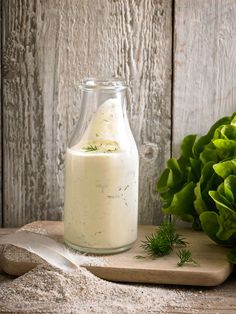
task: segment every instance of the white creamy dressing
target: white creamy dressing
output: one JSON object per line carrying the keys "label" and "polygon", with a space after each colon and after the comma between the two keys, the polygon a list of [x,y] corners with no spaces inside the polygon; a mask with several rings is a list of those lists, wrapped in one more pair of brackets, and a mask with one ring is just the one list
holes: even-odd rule
{"label": "white creamy dressing", "polygon": [[138,200],[138,154],[135,142],[129,127],[127,117],[123,117],[123,112],[120,103],[115,99],[109,99],[100,106],[87,128],[79,143],[68,149],[66,155],[65,196],[65,240],[69,245],[80,248],[109,249],[121,248],[130,245],[136,240],[137,234]]}

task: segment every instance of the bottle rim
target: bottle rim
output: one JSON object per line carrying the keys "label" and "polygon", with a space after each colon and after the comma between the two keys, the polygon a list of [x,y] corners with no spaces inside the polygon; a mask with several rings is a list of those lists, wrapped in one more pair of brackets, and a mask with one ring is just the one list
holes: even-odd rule
{"label": "bottle rim", "polygon": [[125,82],[122,78],[117,77],[113,78],[101,78],[89,77],[82,80],[79,86],[81,90],[96,91],[104,90],[107,91],[122,91],[126,89],[127,87],[126,83]]}

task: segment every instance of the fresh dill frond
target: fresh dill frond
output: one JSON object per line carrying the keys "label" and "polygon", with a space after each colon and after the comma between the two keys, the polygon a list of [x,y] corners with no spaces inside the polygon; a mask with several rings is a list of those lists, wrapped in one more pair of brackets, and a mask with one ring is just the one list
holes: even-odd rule
{"label": "fresh dill frond", "polygon": [[[166,221],[153,233],[145,237],[145,240],[142,241],[140,247],[145,250],[148,256],[154,258],[163,256],[168,255],[173,251],[175,247],[184,247],[188,244],[183,237],[176,232],[175,225],[173,222]],[[180,260],[177,264],[180,267],[187,263],[191,263],[195,265],[199,265],[192,257],[191,251],[183,248],[176,253]],[[136,258],[144,258],[146,257],[138,255]]]}
{"label": "fresh dill frond", "polygon": [[97,151],[98,149],[99,148],[95,145],[89,144],[88,146],[83,148],[83,150],[88,151],[86,152],[93,151]]}
{"label": "fresh dill frond", "polygon": [[185,246],[188,244],[182,236],[181,236],[176,232],[175,225],[173,222],[165,221],[160,227],[158,231],[159,236],[161,236],[168,240],[171,246]]}
{"label": "fresh dill frond", "polygon": [[177,264],[180,268],[181,267],[185,264],[187,263],[191,263],[196,266],[199,264],[192,258],[192,254],[191,251],[183,248],[184,249],[181,249],[176,253],[180,260],[179,261]]}
{"label": "fresh dill frond", "polygon": [[176,236],[173,243],[174,243],[175,246],[187,246],[188,244],[188,243],[183,237],[178,234],[176,234]]}
{"label": "fresh dill frond", "polygon": [[177,246],[186,246],[187,242],[177,233],[176,234],[175,226],[172,222],[166,221],[161,225],[157,231],[150,235],[146,237],[144,241],[142,241],[141,248],[142,248],[146,251],[149,256],[153,257],[157,257],[166,255],[170,254],[174,247]]}
{"label": "fresh dill frond", "polygon": [[146,251],[149,256],[154,257],[162,256],[167,255],[172,251],[172,247],[169,241],[162,235],[158,235],[158,233],[154,233],[149,236],[146,236],[146,238],[143,242],[142,240],[141,248],[142,248]]}

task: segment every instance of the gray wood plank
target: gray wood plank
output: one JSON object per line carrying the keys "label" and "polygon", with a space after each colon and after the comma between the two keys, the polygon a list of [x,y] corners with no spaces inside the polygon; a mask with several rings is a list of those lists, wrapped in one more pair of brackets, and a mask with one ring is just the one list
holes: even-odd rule
{"label": "gray wood plank", "polygon": [[58,79],[56,75],[58,64],[57,36],[59,27],[59,16],[51,6],[52,2],[48,1],[3,1],[3,61],[4,65],[3,82],[3,94],[4,98],[3,113],[4,124],[3,128],[4,136],[4,227],[23,225],[32,220],[49,218],[56,219],[61,219],[62,197],[58,190],[58,171],[60,167],[55,149],[57,138],[56,110],[57,94],[57,83]]}
{"label": "gray wood plank", "polygon": [[236,109],[236,86],[235,82],[236,56],[236,26],[235,22],[236,16],[236,1],[226,0],[222,1],[216,0],[203,1],[175,0],[174,53],[174,89],[173,98],[174,102],[173,113],[173,148],[174,154],[178,154],[178,147],[180,142],[184,135],[191,133],[204,134],[213,123],[215,121],[222,116],[227,115],[231,115]]}
{"label": "gray wood plank", "polygon": [[4,128],[4,226],[19,226],[27,222],[39,219],[61,219],[63,208],[64,176],[64,153],[80,111],[78,84],[84,76],[105,76],[118,75],[125,78],[130,87],[128,95],[129,101],[128,113],[133,131],[139,143],[140,159],[140,223],[158,223],[162,218],[158,197],[154,191],[156,180],[170,153],[171,87],[171,75],[172,1],[113,1],[109,0],[79,1],[74,0],[66,1],[13,1],[8,0],[3,3],[4,17],[3,24],[4,28],[3,47],[5,69],[3,82],[4,104],[3,112]]}

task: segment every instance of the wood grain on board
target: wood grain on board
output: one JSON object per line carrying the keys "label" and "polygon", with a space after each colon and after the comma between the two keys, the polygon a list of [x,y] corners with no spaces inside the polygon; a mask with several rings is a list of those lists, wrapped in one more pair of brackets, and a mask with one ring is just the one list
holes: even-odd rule
{"label": "wood grain on board", "polygon": [[63,210],[64,173],[64,155],[68,141],[80,112],[79,92],[78,88],[79,82],[84,76],[106,76],[117,75],[125,78],[130,88],[128,94],[128,113],[133,131],[139,146],[140,158],[140,222],[148,224],[160,222],[162,218],[158,196],[154,191],[157,178],[170,154],[171,120],[171,56],[172,34],[172,1],[148,1],[74,0],[39,1],[37,0],[6,0],[2,2],[2,21],[3,91],[3,154],[4,172],[3,176],[4,190],[3,225],[7,227],[12,226],[20,226],[30,221],[42,219],[61,219]]}
{"label": "wood grain on board", "polygon": [[235,22],[236,16],[236,1],[228,0],[221,1],[219,0],[200,0],[196,1],[184,0],[175,0],[174,25],[174,74],[173,97],[173,151],[175,155],[179,152],[179,144],[181,140],[185,135],[190,133],[204,134],[217,119],[223,116],[232,114],[236,109],[236,83],[235,79],[236,63],[236,26]]}
{"label": "wood grain on board", "polygon": [[[138,239],[134,246],[129,250],[122,253],[105,256],[105,264],[101,266],[89,266],[85,264],[83,266],[99,277],[106,280],[124,282],[150,283],[169,284],[204,286],[215,286],[220,284],[225,281],[230,274],[233,268],[231,264],[227,261],[226,254],[228,250],[214,243],[202,232],[197,232],[190,229],[182,229],[178,231],[186,240],[194,258],[199,263],[198,267],[190,264],[182,267],[177,267],[178,258],[175,252],[157,259],[148,258],[140,259],[135,258],[138,255],[146,255],[140,245],[142,240],[156,230],[156,226],[139,226],[138,235]],[[3,252],[1,266],[4,271],[13,275],[21,275],[26,272],[35,267],[38,259],[32,258],[32,254],[27,253],[23,254],[21,249],[12,250],[7,246]],[[63,222],[51,222],[44,221],[42,222],[35,222],[28,225],[24,226],[22,230],[43,233],[60,241],[64,242],[64,233]]]}

